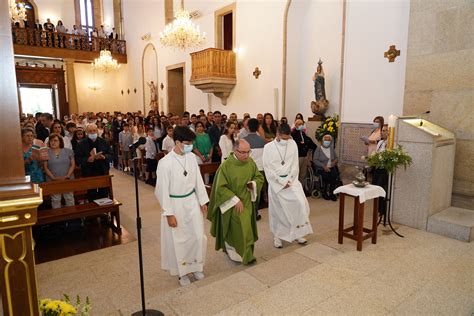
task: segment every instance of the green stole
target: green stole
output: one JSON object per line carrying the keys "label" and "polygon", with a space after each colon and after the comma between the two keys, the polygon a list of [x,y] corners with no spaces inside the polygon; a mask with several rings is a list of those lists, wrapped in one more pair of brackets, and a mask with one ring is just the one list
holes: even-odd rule
{"label": "green stole", "polygon": [[[225,252],[225,242],[235,248],[236,252],[243,258],[243,264],[247,264],[255,260],[253,254],[254,244],[258,239],[256,217],[256,213],[261,190],[264,182],[264,178],[258,170],[254,161],[249,157],[246,162],[242,162],[235,158],[232,152],[228,157],[219,167],[214,178],[208,210],[207,219],[212,222],[211,229],[211,235],[216,238],[215,250],[223,249]],[[238,214],[233,206],[222,215],[219,206],[233,197],[237,196],[244,205],[244,213]],[[246,186],[248,181],[255,181],[257,185],[257,193],[258,195],[256,203],[251,201],[251,195]]]}

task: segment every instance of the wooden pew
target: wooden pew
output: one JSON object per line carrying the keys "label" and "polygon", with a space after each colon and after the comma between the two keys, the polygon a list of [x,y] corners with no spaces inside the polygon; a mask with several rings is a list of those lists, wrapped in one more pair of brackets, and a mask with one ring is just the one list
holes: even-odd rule
{"label": "wooden pew", "polygon": [[[205,176],[203,175],[208,174],[215,174],[221,164],[217,162],[213,162],[211,163],[204,163],[199,165],[200,171],[204,182]],[[212,188],[212,184],[206,184],[206,190],[208,194],[209,195],[210,195]]]}
{"label": "wooden pew", "polygon": [[114,198],[112,187],[111,175],[103,175],[105,176],[88,177],[77,179],[61,181],[53,181],[41,183],[40,186],[42,190],[43,198],[48,197],[54,194],[72,192],[76,195],[90,189],[102,188],[106,188],[108,192],[108,196],[114,203],[100,206],[93,202],[89,202],[84,204],[77,204],[73,206],[67,206],[56,209],[48,209],[38,211],[38,220],[36,225],[40,225],[58,222],[91,216],[95,216],[110,213],[110,219],[109,223],[114,231],[120,235],[121,233],[119,207],[123,204]]}

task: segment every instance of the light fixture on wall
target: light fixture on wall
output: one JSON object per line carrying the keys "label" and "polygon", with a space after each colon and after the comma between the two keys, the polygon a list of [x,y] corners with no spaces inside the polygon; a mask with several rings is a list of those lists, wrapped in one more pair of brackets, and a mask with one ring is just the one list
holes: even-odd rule
{"label": "light fixture on wall", "polygon": [[116,60],[112,58],[111,52],[105,49],[100,51],[100,57],[95,59],[93,63],[91,64],[93,68],[108,73],[106,72],[117,70],[121,67],[120,66]]}
{"label": "light fixture on wall", "polygon": [[190,16],[189,12],[184,10],[184,1],[181,1],[181,7],[176,13],[175,18],[172,22],[165,26],[164,31],[160,33],[160,43],[164,46],[185,50],[189,48],[202,45],[205,41],[206,36],[204,32],[201,36],[200,28],[192,22]]}
{"label": "light fixture on wall", "polygon": [[15,0],[10,0],[9,3],[9,11],[10,17],[13,23],[20,23],[27,20],[26,8],[25,7],[23,3],[18,3],[17,4]]}
{"label": "light fixture on wall", "polygon": [[94,91],[100,90],[101,89],[101,85],[97,83],[96,84],[95,75],[95,69],[93,69],[93,80],[88,86],[88,88]]}

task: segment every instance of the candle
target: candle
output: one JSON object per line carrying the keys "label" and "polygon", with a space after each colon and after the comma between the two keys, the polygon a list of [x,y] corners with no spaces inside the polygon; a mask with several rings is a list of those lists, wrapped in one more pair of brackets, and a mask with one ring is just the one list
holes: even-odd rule
{"label": "candle", "polygon": [[389,116],[388,125],[388,127],[394,127],[392,128],[396,127],[397,116],[396,116],[392,114],[392,115]]}

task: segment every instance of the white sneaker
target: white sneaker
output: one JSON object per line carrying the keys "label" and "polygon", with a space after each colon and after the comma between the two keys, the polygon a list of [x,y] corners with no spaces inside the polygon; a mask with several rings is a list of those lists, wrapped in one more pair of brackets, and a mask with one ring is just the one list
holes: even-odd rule
{"label": "white sneaker", "polygon": [[298,238],[297,241],[299,244],[303,245],[307,243],[307,240],[304,238]]}
{"label": "white sneaker", "polygon": [[196,280],[200,280],[204,279],[205,275],[204,276],[203,272],[199,272],[200,271],[196,272],[193,272],[193,274]]}
{"label": "white sneaker", "polygon": [[190,284],[191,284],[191,282],[188,276],[187,275],[183,275],[185,276],[179,277],[179,282],[181,286],[186,286]]}
{"label": "white sneaker", "polygon": [[274,247],[278,248],[282,248],[282,243],[280,239],[276,237],[274,237]]}

